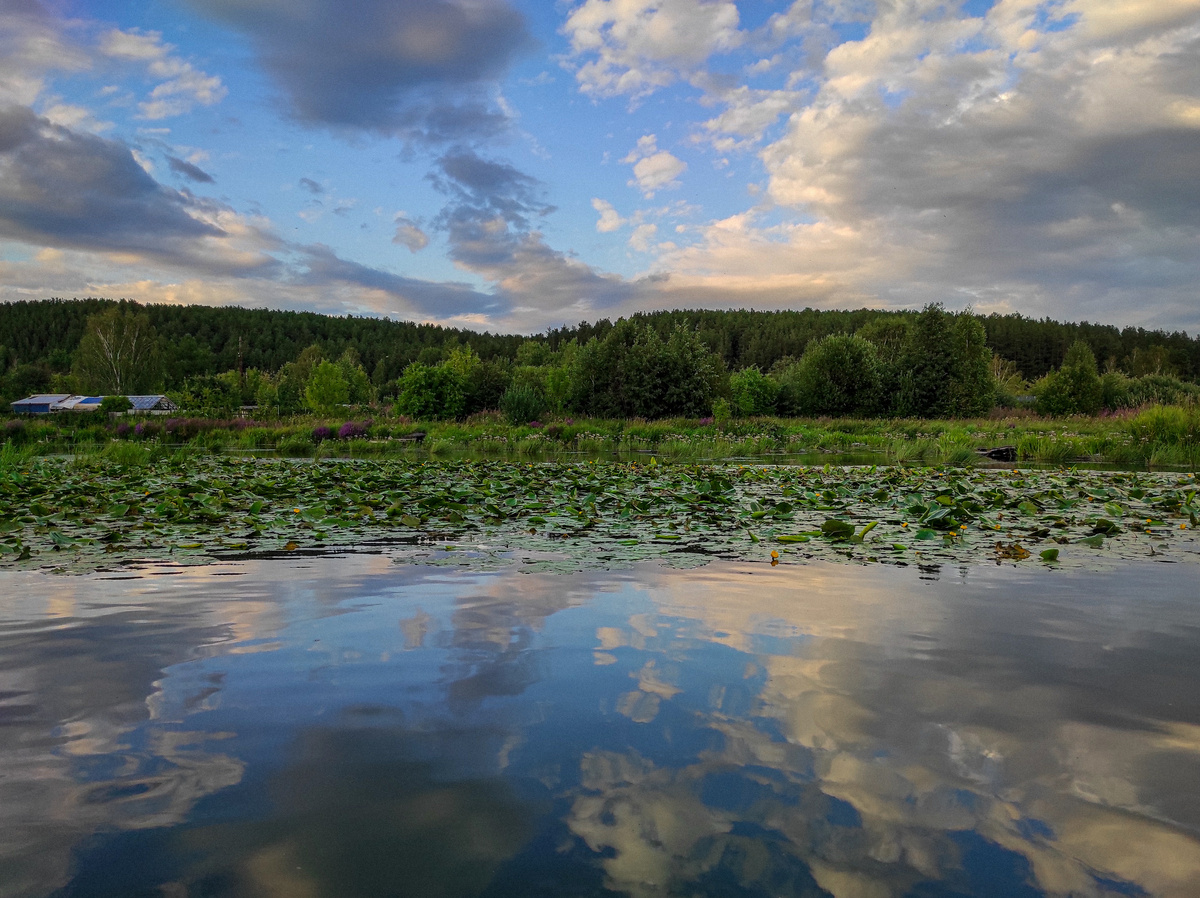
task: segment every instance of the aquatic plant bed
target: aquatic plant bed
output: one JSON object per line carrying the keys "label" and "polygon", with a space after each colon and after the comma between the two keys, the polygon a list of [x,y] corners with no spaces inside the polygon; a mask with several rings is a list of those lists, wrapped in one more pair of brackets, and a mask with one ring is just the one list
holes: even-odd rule
{"label": "aquatic plant bed", "polygon": [[0,471],[0,566],[50,567],[67,571],[90,570],[145,560],[205,561],[242,555],[385,547],[401,559],[472,564],[521,557],[541,566],[603,567],[663,556],[682,563],[702,563],[709,558],[794,562],[809,558],[908,564],[937,564],[988,561],[1094,567],[1116,559],[1200,560],[1195,474],[884,467],[818,467],[564,463],[256,460],[213,456],[127,466],[99,460],[36,459]]}

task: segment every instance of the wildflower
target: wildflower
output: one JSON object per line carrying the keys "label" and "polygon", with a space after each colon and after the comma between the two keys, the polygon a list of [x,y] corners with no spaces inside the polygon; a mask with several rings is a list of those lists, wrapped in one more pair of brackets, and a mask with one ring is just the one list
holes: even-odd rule
{"label": "wildflower", "polygon": [[300,513],[301,509],[299,508],[295,508],[293,509],[294,513]]}

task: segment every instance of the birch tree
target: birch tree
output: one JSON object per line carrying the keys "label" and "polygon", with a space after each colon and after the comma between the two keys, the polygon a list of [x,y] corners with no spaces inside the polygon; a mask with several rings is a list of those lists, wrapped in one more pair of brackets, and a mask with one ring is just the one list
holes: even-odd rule
{"label": "birch tree", "polygon": [[117,307],[113,307],[88,319],[85,333],[73,357],[73,370],[84,388],[97,394],[136,394],[149,392],[158,382],[160,374],[159,338],[147,314]]}

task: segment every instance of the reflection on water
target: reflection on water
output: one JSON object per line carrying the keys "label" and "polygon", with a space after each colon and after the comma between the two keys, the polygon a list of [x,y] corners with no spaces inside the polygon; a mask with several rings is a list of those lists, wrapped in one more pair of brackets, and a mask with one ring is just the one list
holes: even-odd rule
{"label": "reflection on water", "polygon": [[1101,576],[983,567],[936,574],[893,568],[720,565],[685,572],[651,565],[622,573],[564,575],[427,570],[363,556],[146,570],[139,579],[69,578],[26,572],[0,578],[0,896],[222,896],[829,895],[842,897],[1197,895],[1200,885],[1200,602],[1185,570],[1144,564]]}

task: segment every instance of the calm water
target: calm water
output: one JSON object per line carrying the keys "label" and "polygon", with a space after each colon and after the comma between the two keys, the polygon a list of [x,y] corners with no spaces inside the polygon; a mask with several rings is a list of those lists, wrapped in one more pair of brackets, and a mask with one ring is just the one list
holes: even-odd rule
{"label": "calm water", "polygon": [[134,579],[5,573],[0,586],[0,896],[422,896],[831,896],[842,897],[1200,895],[1200,596],[1189,568],[1146,564],[1100,575],[981,566],[935,573],[885,567],[721,565],[686,572],[653,565],[615,574],[552,575],[399,566],[375,555],[145,570]]}

